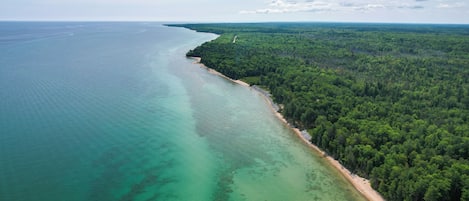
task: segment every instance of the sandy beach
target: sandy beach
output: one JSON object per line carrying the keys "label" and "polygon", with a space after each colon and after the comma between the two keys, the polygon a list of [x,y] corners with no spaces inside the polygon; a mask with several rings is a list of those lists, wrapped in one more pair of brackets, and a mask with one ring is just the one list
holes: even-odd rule
{"label": "sandy beach", "polygon": [[200,67],[207,69],[208,72],[215,75],[222,77],[233,82],[243,86],[249,87],[251,86],[247,83],[240,80],[236,80],[232,79],[217,71],[213,69],[209,68],[200,62],[201,60],[201,58],[199,57],[190,57],[193,58],[195,60],[194,64],[196,64],[200,65]]}
{"label": "sandy beach", "polygon": [[326,153],[303,136],[301,131],[297,128],[292,127],[283,116],[283,115],[276,110],[274,106],[273,101],[269,96],[255,88],[249,86],[249,84],[244,82],[240,80],[234,80],[228,77],[213,69],[209,68],[200,62],[202,58],[198,57],[191,57],[195,60],[194,64],[197,64],[204,68],[208,70],[208,72],[219,76],[238,84],[244,86],[249,87],[257,92],[264,97],[270,107],[275,114],[284,124],[288,125],[301,140],[313,150],[319,154],[325,160],[332,166],[341,173],[341,175],[349,181],[367,200],[374,201],[384,201],[384,198],[375,190],[371,186],[370,182],[366,179],[352,173],[336,160],[330,156],[329,157]]}
{"label": "sandy beach", "polygon": [[[294,128],[290,126],[294,131],[297,136],[306,144],[312,149],[322,156],[325,160],[342,174],[363,196],[367,199],[371,201],[384,201],[384,198],[375,190],[371,186],[369,180],[359,176],[352,173],[336,160],[330,156],[329,157],[326,153],[303,136],[301,131],[297,128]],[[288,125],[288,123],[281,113],[275,111],[277,117],[283,122]],[[270,97],[265,97],[268,98]]]}

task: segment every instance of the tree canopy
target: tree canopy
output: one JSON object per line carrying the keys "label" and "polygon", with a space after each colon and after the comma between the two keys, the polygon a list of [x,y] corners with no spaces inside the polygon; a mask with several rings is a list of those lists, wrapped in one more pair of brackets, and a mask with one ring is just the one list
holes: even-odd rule
{"label": "tree canopy", "polygon": [[469,200],[469,25],[360,24],[314,23],[254,23],[250,24],[192,24],[176,25],[200,31],[220,34],[219,38],[206,43],[188,52],[187,56],[201,57],[204,64],[234,79],[243,79],[253,84],[262,86],[270,90],[275,101],[282,106],[280,111],[294,126],[308,130],[312,137],[312,142],[324,150],[353,172],[370,179],[373,187],[389,200]]}

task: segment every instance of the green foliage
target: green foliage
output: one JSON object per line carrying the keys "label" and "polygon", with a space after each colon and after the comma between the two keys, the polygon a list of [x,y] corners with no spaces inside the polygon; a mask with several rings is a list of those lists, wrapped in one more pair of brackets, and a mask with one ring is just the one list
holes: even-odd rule
{"label": "green foliage", "polygon": [[250,77],[245,77],[241,78],[241,80],[251,85],[259,85],[260,83],[260,77],[258,76],[252,76]]}
{"label": "green foliage", "polygon": [[[253,84],[264,86],[270,90],[276,102],[283,105],[282,113],[295,126],[307,129],[311,132],[313,142],[354,172],[370,179],[373,187],[389,200],[469,200],[469,27],[461,25],[395,25],[363,24],[267,23],[263,24],[212,24],[178,25],[197,30],[222,34],[219,38],[190,51],[187,55],[202,57],[202,63],[234,79],[241,79]],[[231,42],[236,34],[236,43]]]}

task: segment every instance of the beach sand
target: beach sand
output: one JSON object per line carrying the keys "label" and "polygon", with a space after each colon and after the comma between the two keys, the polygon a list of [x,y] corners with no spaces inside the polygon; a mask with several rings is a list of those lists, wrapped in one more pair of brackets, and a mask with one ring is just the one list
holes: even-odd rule
{"label": "beach sand", "polygon": [[198,64],[199,65],[203,68],[207,69],[209,73],[222,77],[233,82],[243,86],[249,87],[251,86],[247,83],[240,80],[236,80],[232,79],[217,71],[213,69],[209,68],[203,64],[201,62],[201,58],[199,57],[190,57],[193,58],[195,60],[194,64]]}
{"label": "beach sand", "polygon": [[256,91],[263,96],[270,106],[270,107],[277,117],[285,124],[289,126],[300,139],[313,150],[322,156],[325,161],[326,159],[328,163],[341,173],[341,175],[351,183],[367,200],[374,201],[384,201],[384,198],[375,190],[371,186],[369,180],[359,176],[352,173],[336,160],[330,156],[328,156],[325,152],[305,138],[300,130],[291,126],[281,113],[278,112],[275,108],[273,100],[267,95],[261,91],[240,80],[234,80],[228,77],[213,69],[209,68],[200,62],[202,58],[198,57],[191,57],[195,60],[194,64],[198,64],[203,68],[207,69],[209,73],[222,77],[233,82],[252,89]]}
{"label": "beach sand", "polygon": [[[330,156],[329,157],[326,153],[303,136],[301,131],[297,128],[294,128],[290,126],[294,131],[297,136],[306,144],[312,149],[321,155],[325,160],[342,174],[342,176],[346,178],[365,198],[371,201],[384,201],[384,198],[375,190],[371,186],[369,180],[359,176],[352,173],[336,160]],[[275,111],[277,117],[285,124],[289,125],[288,123],[281,113]],[[265,97],[268,98],[270,97]]]}

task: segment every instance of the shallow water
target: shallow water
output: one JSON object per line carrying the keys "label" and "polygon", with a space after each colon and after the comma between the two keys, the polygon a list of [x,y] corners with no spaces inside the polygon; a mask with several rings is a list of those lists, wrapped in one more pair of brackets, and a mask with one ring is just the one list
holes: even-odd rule
{"label": "shallow water", "polygon": [[12,23],[1,22],[0,27],[0,200],[254,200],[362,200],[356,190],[309,149],[284,125],[276,118],[263,97],[255,91],[213,75],[184,57],[184,53],[205,41],[215,39],[216,35],[199,33],[180,28],[171,28],[155,23]]}

